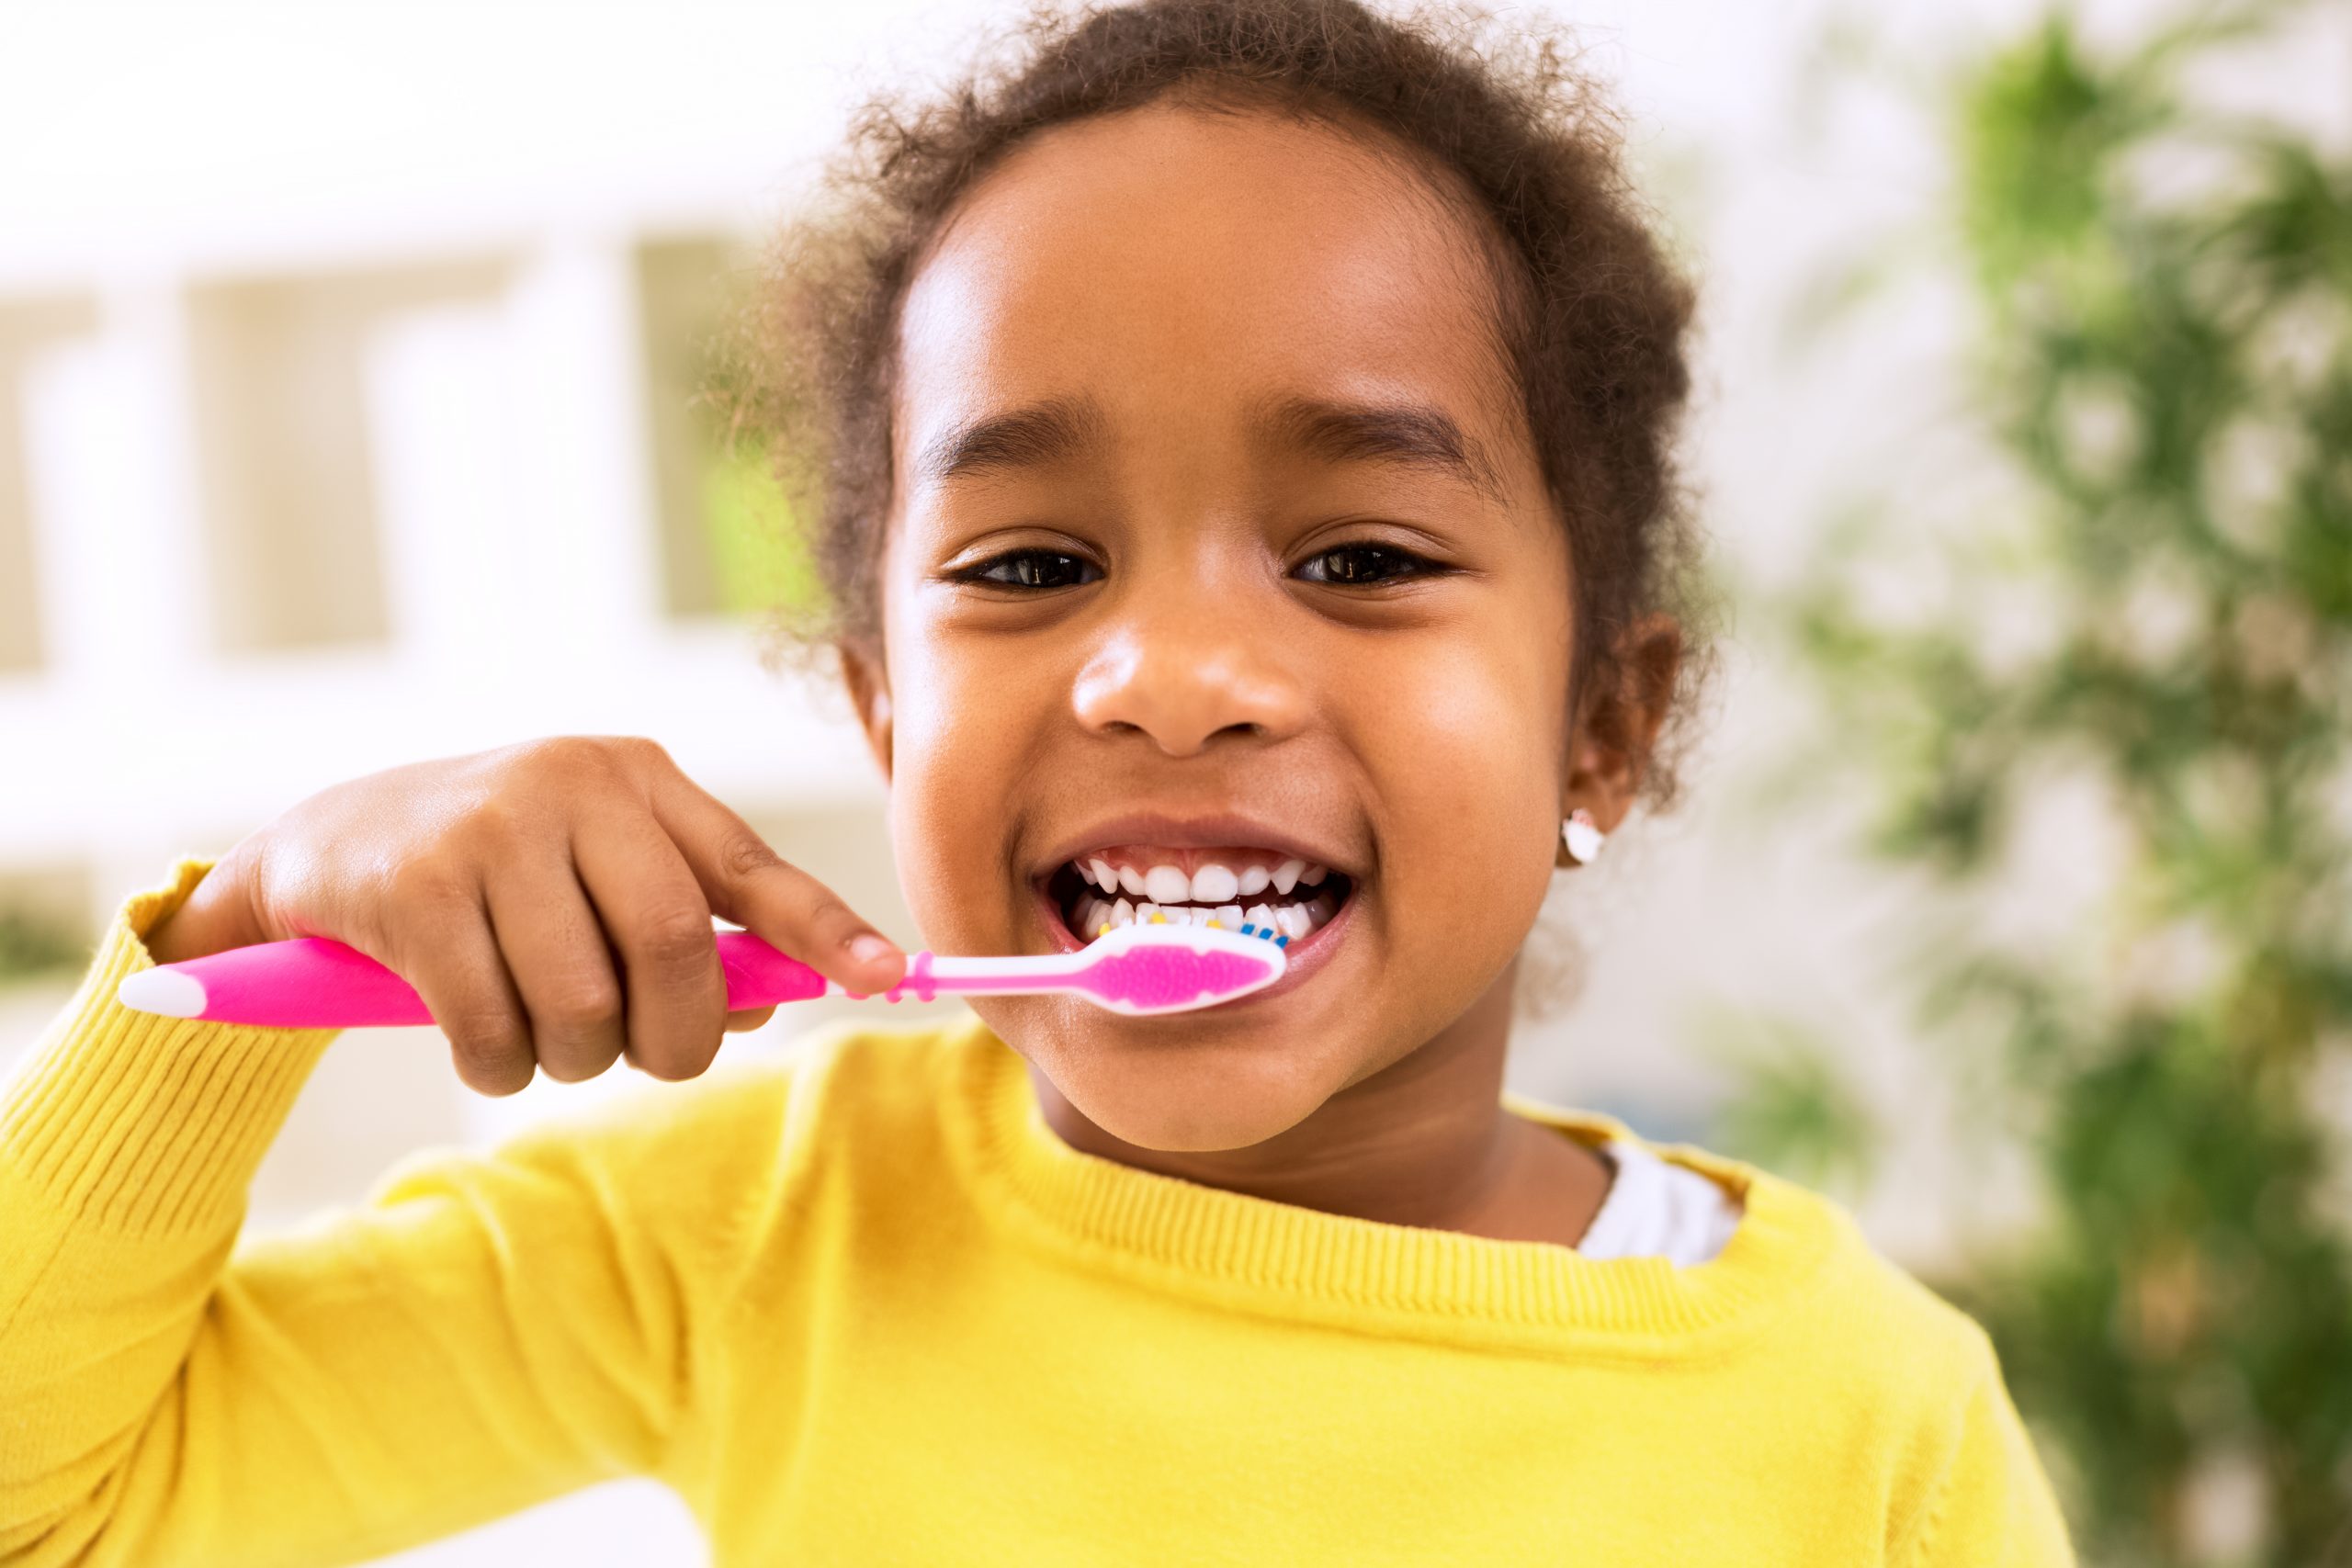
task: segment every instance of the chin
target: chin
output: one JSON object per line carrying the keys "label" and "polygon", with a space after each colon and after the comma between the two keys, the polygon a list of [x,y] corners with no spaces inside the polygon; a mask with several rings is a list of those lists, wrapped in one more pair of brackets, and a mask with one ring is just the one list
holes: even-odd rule
{"label": "chin", "polygon": [[1076,1092],[1057,1078],[1056,1085],[1078,1111],[1104,1132],[1130,1145],[1162,1152],[1207,1152],[1240,1149],[1264,1143],[1299,1124],[1321,1106],[1328,1096],[1302,1085],[1278,1095],[1237,1096],[1229,1080],[1204,1081],[1198,1074],[1186,1074],[1167,1082],[1139,1081],[1132,1076],[1096,1093]]}
{"label": "chin", "polygon": [[[1268,1049],[1265,1035],[1251,1028],[1187,1026],[1180,1018],[1121,1020],[1081,1003],[1024,1004],[1007,998],[986,1003],[974,1002],[1000,1038],[1019,1043],[1020,1053],[1081,1116],[1106,1134],[1132,1146],[1163,1152],[1206,1152],[1247,1147],[1272,1139],[1306,1120],[1349,1080],[1346,1061]],[[1345,1043],[1318,1030],[1328,1043],[1344,1058]]]}

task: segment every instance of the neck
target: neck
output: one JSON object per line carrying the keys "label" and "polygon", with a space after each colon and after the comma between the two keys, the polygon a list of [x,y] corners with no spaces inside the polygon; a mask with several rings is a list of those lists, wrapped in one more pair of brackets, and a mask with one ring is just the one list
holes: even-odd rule
{"label": "neck", "polygon": [[1333,1095],[1303,1122],[1254,1145],[1217,1151],[1162,1151],[1126,1143],[1089,1121],[1033,1066],[1028,1069],[1043,1117],[1057,1134],[1074,1148],[1146,1170],[1322,1212],[1402,1224],[1574,1244],[1607,1189],[1607,1168],[1592,1152],[1509,1114],[1500,1104],[1517,967],[1515,959],[1483,996],[1444,1030],[1402,1058]]}

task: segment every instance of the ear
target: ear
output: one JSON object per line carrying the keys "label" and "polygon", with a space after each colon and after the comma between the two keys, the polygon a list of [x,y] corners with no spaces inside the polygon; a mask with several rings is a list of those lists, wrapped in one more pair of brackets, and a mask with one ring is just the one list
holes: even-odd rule
{"label": "ear", "polygon": [[849,643],[836,645],[844,678],[869,746],[887,784],[892,777],[892,705],[886,669],[877,653]]}
{"label": "ear", "polygon": [[1635,620],[1617,640],[1613,679],[1595,682],[1587,691],[1570,737],[1561,816],[1580,806],[1587,808],[1602,832],[1614,831],[1630,811],[1639,793],[1657,736],[1670,708],[1683,652],[1682,628],[1668,615],[1653,613]]}

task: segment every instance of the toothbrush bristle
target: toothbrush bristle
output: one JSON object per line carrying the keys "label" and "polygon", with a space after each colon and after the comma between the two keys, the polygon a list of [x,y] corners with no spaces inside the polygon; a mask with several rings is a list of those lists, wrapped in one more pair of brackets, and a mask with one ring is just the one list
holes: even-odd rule
{"label": "toothbrush bristle", "polygon": [[1130,1012],[1168,1012],[1228,1000],[1258,989],[1280,977],[1282,961],[1270,953],[1259,959],[1227,949],[1199,950],[1187,943],[1163,941],[1155,936],[1148,944],[1103,955],[1077,979],[1077,986],[1101,1001]]}

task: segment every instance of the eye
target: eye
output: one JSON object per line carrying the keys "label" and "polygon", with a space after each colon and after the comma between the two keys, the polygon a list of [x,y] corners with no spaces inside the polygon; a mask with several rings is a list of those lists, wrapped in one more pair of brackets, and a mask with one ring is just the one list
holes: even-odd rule
{"label": "eye", "polygon": [[1359,541],[1332,547],[1311,557],[1300,571],[1308,581],[1344,585],[1369,585],[1408,578],[1439,574],[1446,570],[1434,561],[1395,546],[1369,541]]}
{"label": "eye", "polygon": [[[1101,577],[1101,571],[1082,558],[1057,551],[1032,548],[1007,552],[950,574],[953,581],[1025,589],[1052,589],[1077,585]],[[1078,574],[1090,570],[1095,574],[1091,579]]]}

